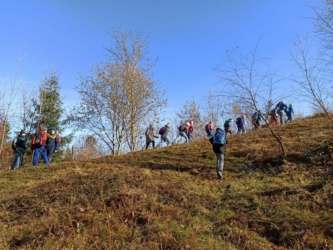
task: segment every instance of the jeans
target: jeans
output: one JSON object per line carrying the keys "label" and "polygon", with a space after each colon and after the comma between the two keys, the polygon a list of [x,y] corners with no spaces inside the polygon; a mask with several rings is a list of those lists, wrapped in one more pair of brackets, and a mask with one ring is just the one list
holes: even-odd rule
{"label": "jeans", "polygon": [[238,126],[238,129],[237,134],[241,133],[239,132],[245,133],[244,125],[240,125],[242,126]]}
{"label": "jeans", "polygon": [[54,148],[50,149],[52,150],[47,150],[47,156],[49,163],[51,163],[53,158],[54,152]]}
{"label": "jeans", "polygon": [[169,143],[170,145],[170,141],[166,136],[162,135],[161,138],[161,143],[159,144],[162,144],[162,142],[166,142],[168,147]]}
{"label": "jeans", "polygon": [[212,137],[213,135],[212,130],[206,130],[207,135],[208,137]]}
{"label": "jeans", "polygon": [[34,149],[33,160],[33,166],[38,166],[39,155],[41,155],[43,159],[45,164],[49,164],[48,158],[47,156],[47,152],[45,146],[40,146],[42,147],[36,148]]}
{"label": "jeans", "polygon": [[188,141],[191,141],[192,139],[192,132],[190,132],[186,135],[188,136]]}
{"label": "jeans", "polygon": [[175,138],[175,142],[176,144],[181,137],[185,138],[185,143],[187,143],[188,142],[188,138],[185,132],[181,131],[180,131],[176,139]]}
{"label": "jeans", "polygon": [[155,141],[150,141],[146,143],[146,151],[148,148],[150,143],[152,143],[153,148],[155,148]]}
{"label": "jeans", "polygon": [[283,122],[283,111],[282,110],[277,112],[280,118],[280,123],[282,126]]}
{"label": "jeans", "polygon": [[22,161],[23,155],[22,153],[16,151],[15,154],[14,160],[11,166],[11,170],[14,170],[16,166],[16,169],[19,169]]}
{"label": "jeans", "polygon": [[215,153],[216,157],[217,157],[216,162],[216,167],[217,175],[219,179],[223,179],[223,175],[224,159],[224,154],[220,153]]}

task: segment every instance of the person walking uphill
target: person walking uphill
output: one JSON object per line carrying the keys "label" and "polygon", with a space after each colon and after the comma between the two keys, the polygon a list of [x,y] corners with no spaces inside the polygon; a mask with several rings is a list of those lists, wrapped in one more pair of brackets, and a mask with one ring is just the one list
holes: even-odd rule
{"label": "person walking uphill", "polygon": [[192,119],[189,123],[189,127],[187,137],[188,135],[188,139],[190,142],[193,138],[193,135],[192,134],[194,130],[194,125]]}
{"label": "person walking uphill", "polygon": [[186,124],[181,124],[178,129],[179,133],[174,142],[176,144],[178,143],[179,139],[181,139],[182,136],[185,140],[185,144],[186,143],[188,142],[188,138],[187,136],[190,123],[189,125],[188,121]]}
{"label": "person walking uphill", "polygon": [[163,144],[161,143],[166,142],[168,147],[169,143],[170,145],[170,141],[168,137],[168,134],[171,127],[171,123],[169,123],[167,124],[159,130],[159,134],[161,135],[161,140],[160,144]]}
{"label": "person walking uphill", "polygon": [[216,167],[217,175],[218,179],[222,180],[224,178],[223,177],[224,157],[226,153],[226,144],[228,144],[228,142],[226,136],[225,131],[220,128],[218,128],[217,127],[216,132],[213,137],[212,136],[209,140],[212,145],[213,152],[215,153],[216,157]]}
{"label": "person walking uphill", "polygon": [[150,125],[147,129],[145,133],[146,139],[146,151],[148,148],[150,143],[152,143],[152,147],[155,148],[155,138],[156,138],[160,137],[154,134],[154,128],[152,124],[150,124]]}
{"label": "person walking uphill", "polygon": [[283,120],[283,116],[284,114],[282,113],[286,112],[287,106],[288,105],[286,105],[284,100],[280,101],[276,106],[278,116],[279,114],[280,120],[280,124],[282,125],[284,121]]}
{"label": "person walking uphill", "polygon": [[206,132],[208,137],[212,137],[213,135],[213,130],[214,130],[212,122],[208,122],[210,123],[206,124],[205,129]]}
{"label": "person walking uphill", "polygon": [[45,164],[49,164],[49,160],[48,162],[46,147],[45,147],[47,139],[47,128],[43,128],[42,130],[36,133],[32,136],[32,140],[31,145],[33,153],[33,166],[37,167],[38,165],[39,155],[41,155],[43,159]]}
{"label": "person walking uphill", "polygon": [[53,156],[56,150],[58,149],[59,145],[60,141],[59,143],[58,131],[55,127],[51,127],[51,134],[48,134],[47,132],[47,139],[46,144],[47,156],[49,163],[51,163],[53,158]]}
{"label": "person walking uphill", "polygon": [[226,120],[224,124],[224,127],[225,133],[229,133],[231,135],[232,134],[231,129],[232,121],[234,121],[230,118],[231,119]]}
{"label": "person walking uphill", "polygon": [[285,122],[285,123],[289,121],[290,122],[292,122],[294,113],[293,105],[291,102],[286,111],[287,118]]}
{"label": "person walking uphill", "polygon": [[242,133],[240,132],[245,133],[245,127],[244,129],[245,122],[245,118],[246,118],[245,114],[242,114],[241,116],[236,119],[236,124],[238,129],[237,134]]}
{"label": "person walking uphill", "polygon": [[26,150],[26,144],[27,140],[26,133],[24,130],[21,130],[19,135],[14,139],[12,143],[12,147],[15,153],[14,161],[13,161],[10,169],[12,170],[20,168],[22,164],[23,156]]}

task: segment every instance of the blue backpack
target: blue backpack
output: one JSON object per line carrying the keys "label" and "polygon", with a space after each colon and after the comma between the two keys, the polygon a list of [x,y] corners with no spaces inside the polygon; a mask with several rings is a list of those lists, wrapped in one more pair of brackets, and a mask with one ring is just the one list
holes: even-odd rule
{"label": "blue backpack", "polygon": [[217,131],[216,132],[213,138],[213,144],[223,145],[227,142],[226,141],[225,131],[219,128],[215,130]]}

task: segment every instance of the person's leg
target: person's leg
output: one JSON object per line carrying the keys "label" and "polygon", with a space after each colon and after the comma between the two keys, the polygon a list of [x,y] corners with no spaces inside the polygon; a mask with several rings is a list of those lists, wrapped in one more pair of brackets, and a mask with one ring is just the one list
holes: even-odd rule
{"label": "person's leg", "polygon": [[181,132],[181,136],[185,138],[185,143],[189,142],[188,141],[188,138],[185,132]]}
{"label": "person's leg", "polygon": [[47,150],[47,154],[48,162],[51,163],[53,158],[54,151],[53,147],[51,150]]}
{"label": "person's leg", "polygon": [[47,156],[47,152],[45,147],[42,147],[41,149],[41,153],[43,160],[45,164],[49,164],[49,161]]}
{"label": "person's leg", "polygon": [[35,150],[34,148],[33,161],[33,166],[38,166],[38,161],[40,152],[40,148],[36,148]]}
{"label": "person's leg", "polygon": [[216,167],[217,175],[219,179],[223,179],[223,173],[224,159],[224,155],[221,153],[215,153],[215,154],[217,158],[216,163]]}
{"label": "person's leg", "polygon": [[150,142],[149,140],[146,144],[145,150],[146,149],[147,150],[149,146]]}
{"label": "person's leg", "polygon": [[152,147],[155,148],[155,141],[152,141]]}
{"label": "person's leg", "polygon": [[14,170],[17,165],[18,161],[18,154],[19,153],[15,152],[14,159],[11,165],[11,168],[9,169]]}
{"label": "person's leg", "polygon": [[167,147],[170,143],[170,140],[166,137],[164,137],[164,139],[167,144]]}

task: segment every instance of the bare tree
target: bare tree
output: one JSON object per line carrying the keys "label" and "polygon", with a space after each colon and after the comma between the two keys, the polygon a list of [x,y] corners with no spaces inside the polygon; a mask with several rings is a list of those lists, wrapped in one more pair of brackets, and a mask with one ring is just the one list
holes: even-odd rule
{"label": "bare tree", "polygon": [[316,109],[322,110],[333,123],[333,118],[330,113],[330,107],[332,104],[332,81],[330,77],[325,72],[320,62],[321,58],[318,55],[315,49],[311,50],[311,39],[307,38],[301,38],[298,34],[294,42],[293,41],[293,46],[290,50],[291,59],[294,64],[293,71],[291,78],[298,86],[295,90],[303,100],[307,102],[311,105]]}
{"label": "bare tree", "polygon": [[[268,103],[271,98],[272,89],[278,80],[275,81],[276,73],[272,71],[268,64],[269,58],[257,58],[257,52],[260,39],[254,49],[246,56],[238,55],[236,54],[237,48],[231,51],[227,50],[226,51],[225,61],[215,69],[219,75],[219,81],[222,86],[223,90],[220,97],[232,99],[234,103],[243,103],[247,106],[252,108],[252,110],[258,111]],[[279,133],[278,128],[274,128],[268,127],[271,134],[276,140],[280,146],[284,158],[286,155],[286,150],[282,138]],[[264,118],[265,123],[268,125],[268,120]]]}
{"label": "bare tree", "polygon": [[0,100],[2,108],[0,108],[2,112],[0,123],[1,121],[0,130],[0,155],[2,153],[6,139],[7,134],[8,136],[9,121],[9,117],[10,113],[14,110],[12,110],[14,104],[15,98],[20,88],[19,84],[17,80],[19,71],[19,68],[23,60],[24,59],[19,59],[17,63],[17,66],[15,74],[14,79],[8,87],[6,83],[2,89],[2,93],[0,93]]}
{"label": "bare tree", "polygon": [[80,103],[74,108],[72,118],[77,128],[88,130],[101,139],[113,154],[118,154],[126,148],[131,151],[135,151],[138,139],[143,130],[143,125],[150,121],[158,124],[159,116],[166,104],[166,100],[163,97],[165,93],[159,90],[160,85],[153,77],[152,71],[156,62],[148,58],[148,50],[147,41],[140,32],[134,34],[119,29],[110,34],[114,42],[114,46],[107,48],[109,55],[108,61],[94,68],[90,76],[80,76],[80,85],[76,87],[81,99]]}

